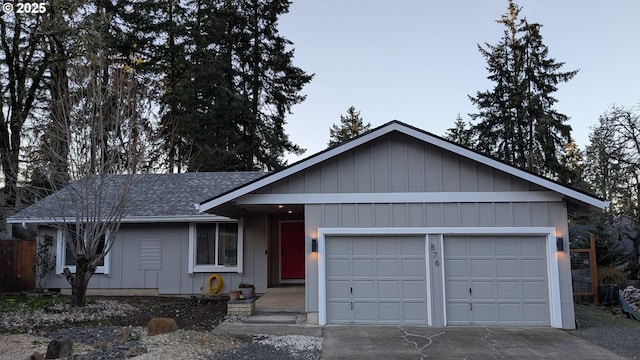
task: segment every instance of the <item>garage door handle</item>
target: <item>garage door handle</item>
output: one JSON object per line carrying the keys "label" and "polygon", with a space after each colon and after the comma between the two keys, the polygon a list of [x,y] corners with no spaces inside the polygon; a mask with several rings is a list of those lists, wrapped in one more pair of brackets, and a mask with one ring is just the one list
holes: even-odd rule
{"label": "garage door handle", "polygon": [[470,307],[470,311],[473,311],[473,307],[472,303],[469,303]]}

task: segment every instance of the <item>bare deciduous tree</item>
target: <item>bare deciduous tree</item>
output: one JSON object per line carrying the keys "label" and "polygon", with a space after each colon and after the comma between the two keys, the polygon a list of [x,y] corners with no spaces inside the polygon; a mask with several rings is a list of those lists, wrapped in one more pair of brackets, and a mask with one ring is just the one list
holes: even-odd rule
{"label": "bare deciduous tree", "polygon": [[[612,209],[619,214],[624,214],[635,219],[640,224],[640,116],[638,112],[640,108],[630,109],[618,106],[614,106],[600,117],[598,125],[593,128],[589,138],[591,142],[586,151],[585,173],[597,194],[612,201]],[[632,233],[637,235],[631,237],[634,243],[634,247],[630,261],[630,276],[635,277],[640,276],[640,264],[638,256],[640,247],[640,240],[637,236],[639,230],[635,229]]]}
{"label": "bare deciduous tree", "polygon": [[[73,261],[68,261],[63,265],[75,264],[75,272],[66,265],[64,274],[72,289],[72,306],[84,306],[87,284],[111,249],[116,238],[135,175],[145,164],[153,131],[147,120],[151,109],[149,98],[134,69],[117,54],[113,54],[100,42],[104,34],[98,30],[109,20],[96,12],[93,26],[85,26],[81,29],[79,37],[85,48],[82,55],[69,60],[66,66],[66,76],[60,85],[67,96],[58,98],[69,102],[56,107],[57,112],[44,127],[39,139],[40,159],[46,159],[40,166],[49,168],[41,170],[54,193],[39,203],[50,215],[52,225],[61,232],[68,255],[73,257]],[[59,179],[67,175],[71,183],[61,188]],[[69,144],[64,152],[59,149],[60,143]]]}

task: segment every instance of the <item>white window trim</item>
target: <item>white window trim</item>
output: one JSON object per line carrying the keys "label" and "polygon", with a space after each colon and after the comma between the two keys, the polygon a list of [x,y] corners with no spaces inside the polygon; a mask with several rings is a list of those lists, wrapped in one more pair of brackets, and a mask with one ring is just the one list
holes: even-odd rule
{"label": "white window trim", "polygon": [[[60,229],[57,230],[56,263],[56,274],[62,274],[65,267],[69,269],[72,273],[76,273],[76,265],[71,265],[69,266],[65,265],[66,250],[65,248],[66,242],[64,238],[63,231]],[[104,256],[104,266],[97,266],[95,273],[109,275],[110,273],[110,264],[111,250]],[[106,230],[105,239],[108,239],[110,232],[109,230]]]}
{"label": "white window trim", "polygon": [[[238,240],[237,249],[238,253],[237,258],[237,266],[205,265],[196,265],[196,259],[197,255],[196,250],[196,223],[189,223],[189,230],[188,269],[189,274],[205,272],[209,273],[214,272],[228,272],[243,273],[243,221],[241,219],[237,221],[238,227]],[[225,223],[224,221],[220,222],[215,222],[216,224]]]}

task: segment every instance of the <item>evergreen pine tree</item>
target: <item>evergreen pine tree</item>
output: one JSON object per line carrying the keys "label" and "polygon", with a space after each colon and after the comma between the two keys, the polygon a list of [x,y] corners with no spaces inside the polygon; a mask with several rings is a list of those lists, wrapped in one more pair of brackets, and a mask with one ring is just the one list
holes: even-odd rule
{"label": "evergreen pine tree", "polygon": [[479,46],[479,50],[487,61],[488,77],[495,84],[492,90],[480,92],[470,99],[478,108],[478,113],[470,114],[472,120],[477,121],[473,128],[477,148],[511,164],[538,174],[552,177],[558,179],[566,170],[563,160],[564,148],[571,140],[570,134],[571,128],[567,123],[568,117],[556,111],[553,106],[557,101],[553,96],[558,84],[570,80],[578,71],[560,72],[564,64],[551,58],[547,47],[543,42],[540,32],[541,24],[529,24],[525,18],[519,18],[521,7],[509,0],[509,11],[496,22],[506,25],[502,38],[496,45],[485,44],[485,47]]}
{"label": "evergreen pine tree", "polygon": [[300,153],[304,150],[291,142],[284,130],[285,120],[292,106],[304,100],[305,96],[298,94],[313,77],[292,64],[293,56],[292,43],[278,34],[277,19],[289,9],[289,2],[282,0],[273,1],[257,0],[238,2],[223,0],[192,0],[187,3],[185,46],[175,50],[185,52],[176,54],[176,58],[185,58],[185,62],[177,61],[178,71],[167,77],[172,89],[162,98],[166,109],[161,127],[170,162],[179,163],[190,171],[201,171],[277,169],[284,165],[284,152]]}
{"label": "evergreen pine tree", "polygon": [[446,139],[461,145],[469,147],[473,145],[473,135],[468,123],[464,121],[459,113],[454,123],[454,127],[447,129],[445,135]]}
{"label": "evergreen pine tree", "polygon": [[191,42],[188,36],[189,28],[187,4],[183,1],[165,0],[147,0],[134,3],[132,11],[128,12],[129,20],[133,25],[136,42],[136,49],[139,53],[137,68],[149,78],[159,102],[159,132],[161,155],[155,155],[164,158],[163,163],[170,172],[180,172],[187,169],[190,147],[187,139],[180,135],[179,129],[187,120],[187,113],[191,110],[185,107],[188,103],[187,97],[192,95],[189,91],[188,83],[184,78],[189,75],[187,71],[190,67],[187,51]]}
{"label": "evergreen pine tree", "polygon": [[365,125],[363,120],[360,115],[360,111],[356,111],[355,107],[352,106],[348,108],[346,115],[340,115],[340,125],[334,123],[330,129],[330,140],[328,145],[332,146],[348,140],[365,132],[371,128],[370,122]]}

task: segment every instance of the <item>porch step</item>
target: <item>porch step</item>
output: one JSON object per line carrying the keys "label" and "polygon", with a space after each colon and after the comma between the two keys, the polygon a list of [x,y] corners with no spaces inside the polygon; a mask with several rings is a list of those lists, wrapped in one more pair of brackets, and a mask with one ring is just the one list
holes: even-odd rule
{"label": "porch step", "polygon": [[269,312],[267,313],[257,313],[253,315],[248,317],[244,322],[246,324],[296,324],[299,313],[283,312]]}

